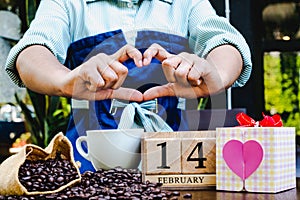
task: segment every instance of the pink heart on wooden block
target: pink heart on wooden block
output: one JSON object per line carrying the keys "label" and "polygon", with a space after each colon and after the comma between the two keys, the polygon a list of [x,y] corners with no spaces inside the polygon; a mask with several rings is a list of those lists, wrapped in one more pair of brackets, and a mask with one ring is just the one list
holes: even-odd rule
{"label": "pink heart on wooden block", "polygon": [[256,171],[262,161],[263,157],[263,149],[262,147],[257,141],[251,140],[248,141],[243,144],[241,141],[237,140],[230,140],[224,145],[223,150],[223,157],[226,163],[231,170],[243,180],[247,179],[250,175]]}

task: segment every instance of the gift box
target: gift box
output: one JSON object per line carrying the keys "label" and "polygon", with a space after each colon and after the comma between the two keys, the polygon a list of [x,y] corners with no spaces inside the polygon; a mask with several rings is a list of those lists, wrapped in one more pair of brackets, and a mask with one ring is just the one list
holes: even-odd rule
{"label": "gift box", "polygon": [[[267,193],[275,193],[286,190],[291,189],[296,187],[296,156],[295,127],[262,127],[260,122],[258,123],[252,121],[252,125],[242,126],[228,128],[216,128],[216,190],[235,191],[241,191]],[[255,123],[257,126],[251,126]]]}

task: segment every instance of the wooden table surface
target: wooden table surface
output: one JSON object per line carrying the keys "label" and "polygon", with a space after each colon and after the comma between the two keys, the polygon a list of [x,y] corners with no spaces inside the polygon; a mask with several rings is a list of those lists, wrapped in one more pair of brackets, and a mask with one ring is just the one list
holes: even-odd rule
{"label": "wooden table surface", "polygon": [[180,195],[181,194],[179,199],[184,200],[188,200],[184,198],[183,199],[184,194],[188,193],[192,194],[192,200],[249,200],[296,200],[300,199],[300,177],[298,178],[297,179],[297,188],[292,189],[285,191],[273,194],[257,193],[239,192],[217,191],[213,189],[206,189],[194,191],[180,191]]}

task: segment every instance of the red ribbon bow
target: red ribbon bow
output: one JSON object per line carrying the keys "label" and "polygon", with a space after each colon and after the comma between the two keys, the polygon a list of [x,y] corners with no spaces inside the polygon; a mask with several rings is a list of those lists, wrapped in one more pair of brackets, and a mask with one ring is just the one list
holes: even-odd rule
{"label": "red ribbon bow", "polygon": [[263,117],[263,119],[262,120],[257,122],[246,114],[241,112],[236,115],[236,119],[240,125],[240,126],[249,127],[282,127],[283,125],[280,115],[276,114],[272,116],[264,115],[266,114],[262,113]]}

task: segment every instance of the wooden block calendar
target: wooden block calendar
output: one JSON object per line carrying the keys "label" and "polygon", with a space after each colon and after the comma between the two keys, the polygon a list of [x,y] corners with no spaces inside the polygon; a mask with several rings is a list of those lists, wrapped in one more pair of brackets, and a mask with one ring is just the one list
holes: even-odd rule
{"label": "wooden block calendar", "polygon": [[142,146],[141,150],[142,160],[142,167],[143,181],[150,180],[148,181],[162,183],[162,187],[166,187],[169,189],[196,189],[208,187],[216,187],[216,131],[183,131],[181,132],[162,132],[148,133],[142,140]]}

